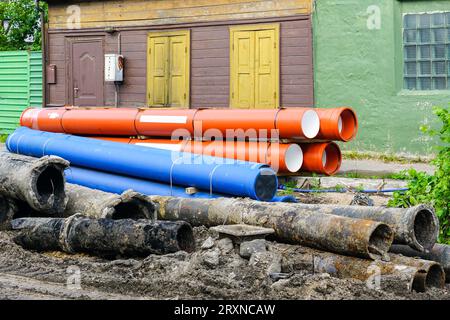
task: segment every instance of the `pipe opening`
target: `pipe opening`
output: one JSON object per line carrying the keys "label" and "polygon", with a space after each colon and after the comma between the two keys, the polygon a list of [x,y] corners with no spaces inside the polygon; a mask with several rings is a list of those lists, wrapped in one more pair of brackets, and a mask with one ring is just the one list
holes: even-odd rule
{"label": "pipe opening", "polygon": [[272,200],[276,193],[278,186],[278,180],[275,174],[272,169],[265,168],[260,169],[260,174],[256,178],[254,187],[256,195],[257,200],[268,201]]}
{"label": "pipe opening", "polygon": [[12,218],[14,221],[14,219],[32,217],[44,217],[48,215],[44,213],[40,213],[32,208],[29,204],[24,201],[16,201],[17,209]]}
{"label": "pipe opening", "polygon": [[55,196],[55,200],[60,199],[64,199],[64,180],[63,173],[57,168],[53,166],[47,166],[39,175],[36,185],[37,191],[39,198],[39,203],[46,203],[50,198],[53,194]]}
{"label": "pipe opening", "polygon": [[356,116],[352,110],[350,109],[344,109],[346,110],[342,111],[339,117],[338,124],[339,133],[343,141],[348,141],[352,139],[356,136],[357,130],[357,120]]}
{"label": "pipe opening", "polygon": [[425,292],[426,290],[426,284],[427,272],[423,270],[419,270],[415,275],[413,280],[412,289],[417,292]]}
{"label": "pipe opening", "polygon": [[179,249],[188,252],[193,252],[195,249],[195,241],[192,228],[189,224],[182,224],[178,230],[176,239],[178,244]]}
{"label": "pipe opening", "polygon": [[368,249],[370,257],[375,259],[384,257],[387,252],[392,244],[394,236],[393,230],[389,226],[384,224],[379,224],[375,229],[370,236]]}
{"label": "pipe opening", "polygon": [[139,199],[132,199],[129,201],[120,203],[114,207],[114,212],[112,215],[111,219],[115,220],[124,219],[131,219],[135,220],[144,219],[149,219],[152,217],[152,213],[154,208],[149,208],[149,203],[146,202]]}
{"label": "pipe opening", "polygon": [[314,138],[318,135],[320,128],[320,119],[316,111],[312,110],[308,110],[303,113],[303,114],[301,122],[301,129],[303,133],[303,135],[307,138]]}
{"label": "pipe opening", "polygon": [[285,164],[287,169],[291,172],[295,172],[299,171],[303,163],[303,154],[302,150],[300,146],[296,144],[291,144],[287,149],[286,153],[285,154]]}
{"label": "pipe opening", "polygon": [[431,249],[434,245],[436,241],[436,228],[438,227],[435,222],[435,218],[433,212],[427,209],[423,209],[418,211],[414,219],[414,235],[415,239],[419,245],[426,249]]}
{"label": "pipe opening", "polygon": [[443,288],[445,285],[445,274],[442,268],[442,267],[437,264],[435,264],[430,267],[426,275],[426,281],[425,279],[426,287],[429,288]]}
{"label": "pipe opening", "polygon": [[342,159],[341,156],[341,152],[337,144],[330,142],[325,148],[322,154],[322,163],[324,170],[324,172],[328,175],[332,175],[336,173],[340,168]]}

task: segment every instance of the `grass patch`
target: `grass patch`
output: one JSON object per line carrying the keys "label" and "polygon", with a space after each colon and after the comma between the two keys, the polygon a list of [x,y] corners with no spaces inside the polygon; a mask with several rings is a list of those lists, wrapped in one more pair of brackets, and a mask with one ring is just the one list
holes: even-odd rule
{"label": "grass patch", "polygon": [[409,157],[392,154],[387,154],[371,153],[352,151],[342,151],[343,159],[354,160],[375,160],[382,161],[388,163],[392,162],[405,164],[416,163],[430,163],[432,159],[427,157]]}
{"label": "grass patch", "polygon": [[391,173],[383,175],[377,176],[369,176],[355,172],[349,172],[345,174],[337,176],[339,177],[357,179],[382,179],[403,180],[407,180],[409,179],[407,170],[397,173]]}
{"label": "grass patch", "polygon": [[0,143],[5,143],[7,139],[8,135],[7,134],[3,134],[1,135],[0,136]]}

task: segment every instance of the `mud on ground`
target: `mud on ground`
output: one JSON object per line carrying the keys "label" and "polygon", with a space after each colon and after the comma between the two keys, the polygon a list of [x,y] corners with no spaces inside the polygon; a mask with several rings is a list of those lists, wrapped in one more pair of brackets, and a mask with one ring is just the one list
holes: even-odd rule
{"label": "mud on ground", "polygon": [[[230,247],[228,243],[209,240],[209,245],[202,245],[208,237],[218,237],[204,227],[194,228],[198,248],[192,253],[180,252],[163,256],[152,255],[144,259],[125,259],[107,260],[86,255],[69,255],[57,252],[41,253],[27,251],[16,245],[12,240],[14,232],[0,232],[0,299],[7,299],[450,299],[449,287],[445,290],[433,290],[426,293],[408,293],[400,295],[369,289],[362,281],[332,278],[327,274],[310,274],[306,272],[298,272],[285,279],[274,281],[268,275],[268,270],[280,268],[279,261],[267,259],[251,264],[248,259],[241,258],[236,250]],[[80,276],[80,287],[76,286],[77,269]],[[270,251],[276,254],[276,243]]]}

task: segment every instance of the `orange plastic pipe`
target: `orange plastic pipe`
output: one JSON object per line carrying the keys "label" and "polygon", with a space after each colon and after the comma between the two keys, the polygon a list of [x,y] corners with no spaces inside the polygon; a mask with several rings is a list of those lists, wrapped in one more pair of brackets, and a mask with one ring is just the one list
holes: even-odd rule
{"label": "orange plastic pipe", "polygon": [[46,131],[85,135],[113,135],[168,136],[183,137],[187,135],[226,138],[245,138],[250,139],[277,138],[272,131],[278,129],[280,138],[312,139],[316,137],[320,128],[320,120],[314,108],[259,109],[144,109],[110,108],[84,108],[66,107],[68,108],[28,109],[23,112],[20,125]]}
{"label": "orange plastic pipe", "polygon": [[352,140],[356,136],[358,128],[358,122],[356,114],[353,109],[346,107],[342,107],[340,108],[323,109],[321,108],[315,109],[318,114],[320,118],[320,131],[316,138],[316,139],[329,140],[337,140],[346,142]]}
{"label": "orange plastic pipe", "polygon": [[226,141],[195,141],[189,140],[177,141],[166,139],[136,139],[109,137],[94,137],[98,139],[138,145],[142,146],[158,148],[180,152],[187,152],[212,156],[226,158],[242,160],[268,164],[276,171],[283,173],[297,172],[301,168],[303,160],[303,156],[301,148],[296,144],[285,144],[265,142]]}
{"label": "orange plastic pipe", "polygon": [[83,108],[65,107],[63,108],[52,108],[36,109],[30,108],[25,110],[22,114],[20,121],[21,126],[25,126],[34,129],[44,131],[85,135],[138,135],[134,123],[138,113],[138,109],[132,108]]}
{"label": "orange plastic pipe", "polygon": [[336,173],[340,168],[342,160],[341,152],[339,147],[336,143],[332,142],[326,142],[322,143],[300,144],[303,151],[303,163],[301,171],[325,174],[328,175],[332,175]]}

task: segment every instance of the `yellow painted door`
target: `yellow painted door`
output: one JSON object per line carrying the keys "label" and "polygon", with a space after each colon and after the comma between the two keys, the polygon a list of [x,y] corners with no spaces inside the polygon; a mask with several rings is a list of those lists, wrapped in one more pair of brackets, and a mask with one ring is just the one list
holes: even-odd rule
{"label": "yellow painted door", "polygon": [[147,77],[148,81],[148,105],[160,107],[189,107],[189,70],[190,66],[189,61],[189,31],[169,32],[150,34],[148,44],[149,48],[148,65],[148,73]]}
{"label": "yellow painted door", "polygon": [[164,106],[167,104],[169,67],[168,67],[169,39],[168,37],[151,37],[149,43],[149,54],[148,79],[149,83],[148,88],[148,104],[154,106]]}
{"label": "yellow painted door", "polygon": [[233,87],[231,101],[232,99],[232,105],[236,108],[254,108],[255,101],[254,100],[255,95],[254,91],[255,87],[254,56],[254,48],[255,50],[254,41],[254,32],[244,31],[234,33],[233,54],[234,67],[232,69],[232,85]]}
{"label": "yellow painted door", "polygon": [[168,104],[173,107],[187,107],[187,78],[186,80],[187,72],[187,51],[186,36],[174,36],[169,39],[170,52],[169,89]]}
{"label": "yellow painted door", "polygon": [[231,108],[279,108],[279,36],[278,25],[264,26],[250,26],[242,27],[242,30],[238,27],[231,29],[231,49],[230,78]]}
{"label": "yellow painted door", "polygon": [[278,93],[277,66],[275,63],[277,63],[277,42],[275,36],[275,30],[264,30],[256,32],[255,41],[255,107],[260,108],[276,108],[278,99],[277,97]]}

